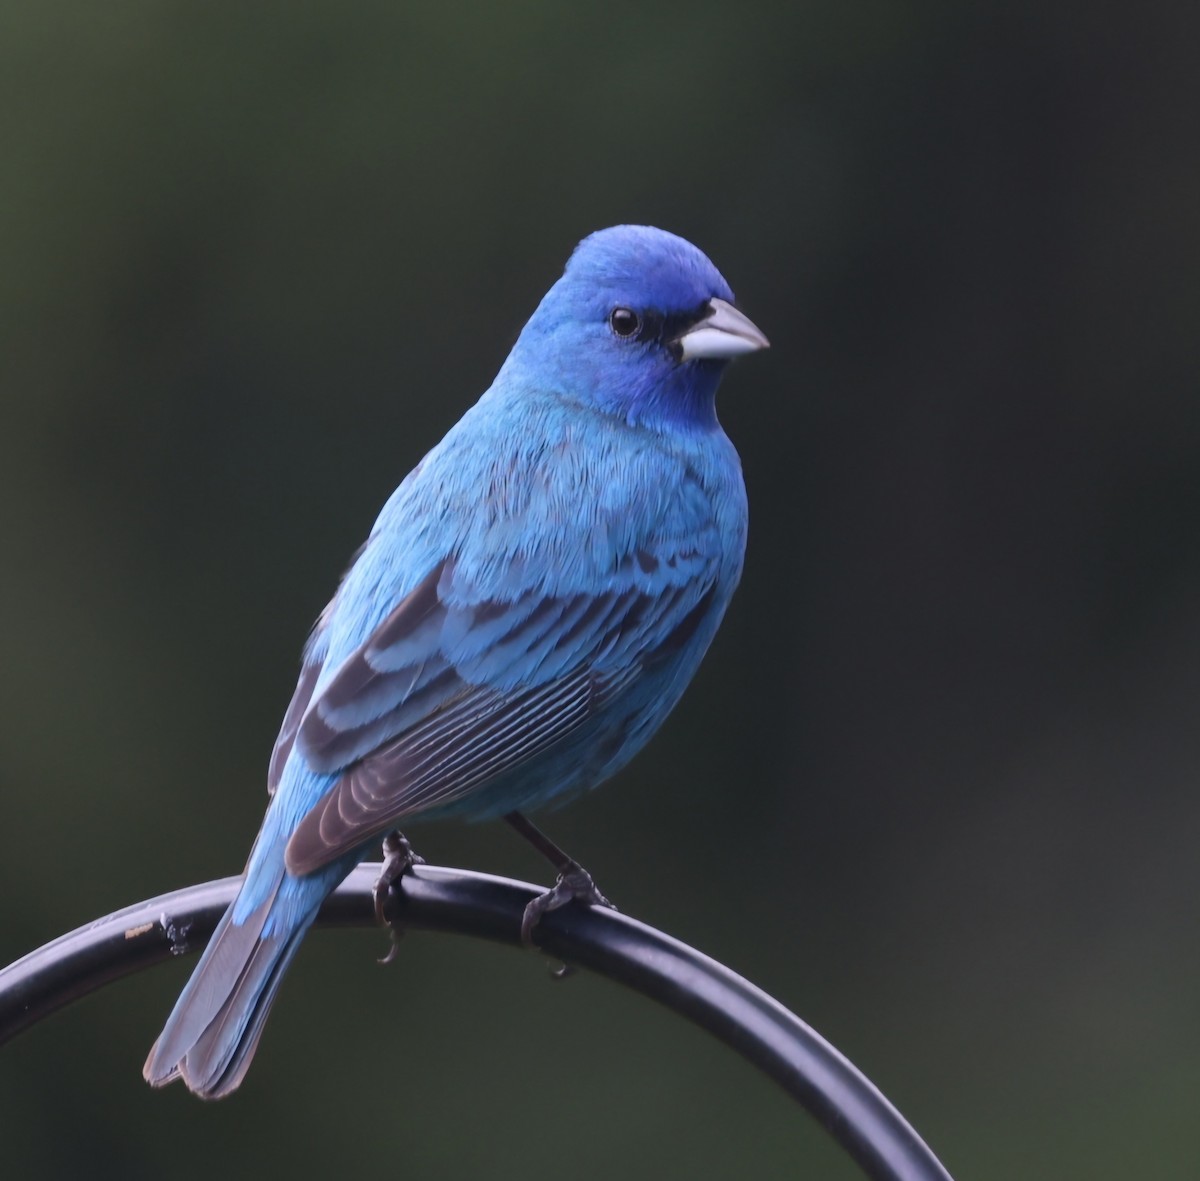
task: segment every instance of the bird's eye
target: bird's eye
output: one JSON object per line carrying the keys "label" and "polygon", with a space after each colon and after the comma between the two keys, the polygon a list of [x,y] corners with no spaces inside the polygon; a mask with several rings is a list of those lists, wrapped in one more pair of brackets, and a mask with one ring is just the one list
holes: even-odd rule
{"label": "bird's eye", "polygon": [[628,338],[636,335],[641,327],[641,320],[637,313],[629,308],[620,306],[613,309],[609,317],[609,323],[614,333],[620,338]]}

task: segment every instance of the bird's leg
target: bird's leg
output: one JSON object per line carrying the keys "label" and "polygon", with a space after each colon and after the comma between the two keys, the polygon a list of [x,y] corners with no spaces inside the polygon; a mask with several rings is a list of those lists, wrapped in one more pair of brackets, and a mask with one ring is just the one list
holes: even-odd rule
{"label": "bird's leg", "polygon": [[612,909],[617,909],[597,888],[590,874],[519,812],[514,811],[504,815],[504,820],[537,849],[557,870],[557,881],[552,889],[532,900],[525,909],[521,926],[521,939],[527,948],[534,948],[532,933],[543,915],[575,900]]}
{"label": "bird's leg", "polygon": [[[380,873],[374,885],[373,894],[376,918],[381,925],[387,924],[383,908],[393,885],[415,865],[424,864],[424,859],[415,853],[406,837],[394,829],[383,840],[383,862]],[[396,953],[398,939],[401,933],[391,924],[391,945],[388,952],[379,962],[385,964],[391,962]]]}

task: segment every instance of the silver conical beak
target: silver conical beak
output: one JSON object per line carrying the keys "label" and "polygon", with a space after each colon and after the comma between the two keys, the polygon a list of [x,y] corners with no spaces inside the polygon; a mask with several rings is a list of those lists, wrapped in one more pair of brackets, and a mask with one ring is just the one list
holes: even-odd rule
{"label": "silver conical beak", "polygon": [[709,302],[710,314],[676,339],[681,360],[704,359],[727,359],[768,348],[768,340],[752,321],[727,301],[714,297]]}

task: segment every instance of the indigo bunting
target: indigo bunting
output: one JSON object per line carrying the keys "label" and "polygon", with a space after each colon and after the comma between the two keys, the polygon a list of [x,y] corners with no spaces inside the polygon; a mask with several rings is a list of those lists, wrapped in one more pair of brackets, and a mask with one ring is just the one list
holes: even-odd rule
{"label": "indigo bunting", "polygon": [[[766,337],[733,305],[732,291],[708,258],[689,242],[657,228],[619,225],[585,237],[524,328],[490,388],[397,488],[313,630],[268,768],[269,803],[236,899],[224,915],[145,1064],[144,1075],[156,1087],[178,1078],[202,1098],[225,1097],[243,1080],[280,981],[323,900],[386,832],[410,817],[506,818],[561,870],[555,888],[530,904],[522,930],[526,943],[541,914],[573,899],[606,903],[584,870],[533,828],[522,813],[590,790],[628,763],[673,709],[710,644],[741,575],[748,511],[738,455],[715,417],[715,390],[730,358],[768,347]],[[391,832],[377,897],[413,861],[406,840]]]}

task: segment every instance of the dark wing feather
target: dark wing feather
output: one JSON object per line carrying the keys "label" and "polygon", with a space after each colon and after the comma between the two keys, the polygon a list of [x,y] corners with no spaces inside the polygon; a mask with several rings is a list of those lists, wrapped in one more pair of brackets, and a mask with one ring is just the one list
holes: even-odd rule
{"label": "dark wing feather", "polygon": [[268,794],[273,795],[280,783],[284,767],[299,731],[301,722],[310,703],[322,667],[319,661],[304,664],[294,693],[286,713],[269,762],[267,782]]}
{"label": "dark wing feather", "polygon": [[311,872],[355,848],[403,814],[458,800],[503,770],[525,762],[585,722],[596,690],[586,670],[577,670],[573,675],[508,697],[493,690],[476,690],[446,710],[355,764],[331,791],[308,813],[290,840],[285,854],[288,871],[296,875]]}

